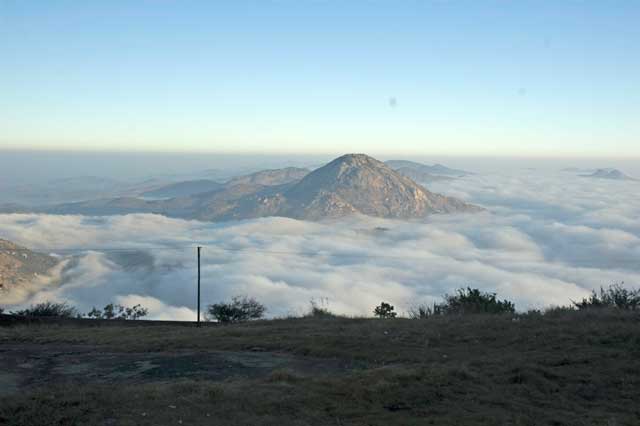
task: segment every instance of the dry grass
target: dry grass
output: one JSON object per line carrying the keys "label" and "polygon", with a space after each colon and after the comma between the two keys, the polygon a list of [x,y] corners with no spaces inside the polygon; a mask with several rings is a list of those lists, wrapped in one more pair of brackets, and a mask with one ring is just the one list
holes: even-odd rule
{"label": "dry grass", "polygon": [[193,424],[263,425],[640,425],[640,314],[609,311],[563,312],[546,316],[476,316],[420,320],[316,319],[312,318],[266,321],[231,326],[196,329],[176,327],[129,327],[23,326],[0,328],[0,343],[33,342],[44,344],[65,342],[103,346],[111,351],[240,350],[258,349],[289,352],[297,355],[358,360],[368,368],[340,375],[320,377],[301,377],[288,370],[277,370],[266,378],[250,379],[239,377],[220,382],[204,381],[173,381],[169,383],[123,384],[116,387],[90,384],[72,389],[52,385],[35,392],[5,398],[0,407],[0,424],[23,425],[50,424]]}

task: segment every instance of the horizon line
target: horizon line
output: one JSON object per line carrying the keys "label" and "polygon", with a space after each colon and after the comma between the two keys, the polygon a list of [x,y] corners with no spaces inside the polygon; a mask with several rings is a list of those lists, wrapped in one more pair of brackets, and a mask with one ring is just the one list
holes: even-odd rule
{"label": "horizon line", "polygon": [[0,153],[57,153],[80,154],[136,154],[159,155],[225,155],[248,156],[277,156],[281,155],[296,156],[339,156],[360,153],[372,156],[430,156],[460,158],[536,158],[545,159],[556,158],[585,159],[611,159],[640,160],[640,154],[636,155],[587,154],[583,153],[562,153],[558,154],[542,153],[453,153],[431,152],[403,152],[379,151],[345,150],[340,152],[328,151],[323,152],[317,151],[287,151],[269,150],[265,151],[251,150],[168,150],[138,149],[105,149],[43,148],[27,147],[23,148],[9,147],[0,147]]}

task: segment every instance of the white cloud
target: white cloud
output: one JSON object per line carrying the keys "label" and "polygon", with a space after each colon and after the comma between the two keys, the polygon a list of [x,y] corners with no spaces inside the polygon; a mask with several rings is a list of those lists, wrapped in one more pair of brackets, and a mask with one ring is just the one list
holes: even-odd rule
{"label": "white cloud", "polygon": [[389,301],[402,311],[419,302],[432,302],[462,286],[474,286],[514,300],[519,309],[564,304],[584,296],[593,288],[615,282],[640,283],[640,200],[638,183],[596,181],[564,174],[553,176],[527,172],[521,176],[478,175],[435,185],[433,189],[485,205],[491,212],[474,215],[433,216],[423,221],[405,222],[363,217],[316,223],[283,218],[269,218],[227,223],[209,223],[172,219],[155,215],[135,215],[103,217],[32,215],[0,215],[0,236],[33,248],[126,247],[134,252],[89,252],[67,260],[59,272],[59,285],[49,280],[11,294],[1,304],[25,304],[49,299],[66,300],[84,310],[114,302],[146,305],[152,318],[191,319],[194,315],[196,270],[194,245],[203,244],[203,303],[212,303],[239,294],[252,295],[265,303],[273,316],[304,312],[310,299],[328,298],[332,311],[356,315],[368,315],[379,301]]}

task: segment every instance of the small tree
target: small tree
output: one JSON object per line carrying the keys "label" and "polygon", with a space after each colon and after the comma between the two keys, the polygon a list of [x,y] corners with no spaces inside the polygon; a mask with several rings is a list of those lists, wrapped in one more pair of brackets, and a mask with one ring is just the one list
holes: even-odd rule
{"label": "small tree", "polygon": [[380,318],[395,318],[397,314],[394,311],[394,306],[391,305],[385,302],[381,302],[381,304],[374,309],[374,315]]}
{"label": "small tree", "polygon": [[98,319],[105,319],[112,320],[110,319],[129,320],[137,320],[148,315],[148,309],[145,308],[138,304],[132,307],[127,307],[117,304],[112,303],[105,306],[103,310],[98,309],[94,307],[92,309],[86,316],[89,318]]}
{"label": "small tree", "polygon": [[59,303],[47,301],[47,302],[32,305],[28,308],[21,310],[12,312],[13,315],[24,316],[47,317],[69,318],[76,317],[80,317],[80,314],[75,307],[70,306],[65,303]]}
{"label": "small tree", "polygon": [[579,302],[571,301],[575,307],[580,310],[595,308],[616,308],[626,310],[633,310],[640,309],[640,289],[630,289],[624,288],[624,283],[610,285],[607,289],[600,287],[599,294],[595,291],[588,297]]}
{"label": "small tree", "polygon": [[235,296],[230,303],[221,303],[213,304],[208,306],[208,313],[210,317],[222,323],[232,323],[245,321],[262,318],[266,311],[266,307],[254,299],[246,296]]}

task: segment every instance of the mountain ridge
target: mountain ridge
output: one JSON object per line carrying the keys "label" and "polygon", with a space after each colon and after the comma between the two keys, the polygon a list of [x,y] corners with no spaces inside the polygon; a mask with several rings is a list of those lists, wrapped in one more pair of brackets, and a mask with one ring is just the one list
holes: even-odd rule
{"label": "mountain ridge", "polygon": [[[252,178],[229,181],[234,183],[212,191],[162,200],[148,200],[132,197],[92,200],[76,203],[70,203],[39,209],[42,213],[99,215],[110,214],[152,213],[181,218],[214,221],[236,220],[270,216],[280,216],[306,220],[317,220],[340,217],[357,213],[370,216],[403,219],[419,218],[432,214],[467,212],[477,212],[483,209],[460,200],[431,192],[407,177],[397,172],[384,163],[364,154],[346,154],[313,171],[292,168],[267,171],[252,175],[266,177],[266,180]],[[279,185],[265,185],[254,182],[270,183],[274,181],[283,183]],[[303,178],[291,180],[291,176],[304,174]],[[274,180],[275,174],[281,177]]]}
{"label": "mountain ridge", "polygon": [[410,179],[396,172],[385,164],[364,154],[346,154],[311,172],[296,183],[260,191],[238,199],[237,205],[224,215],[225,217],[244,218],[272,216],[281,216],[309,220],[316,220],[339,217],[355,213],[379,217],[406,219],[421,217],[436,213],[475,212],[483,210],[459,200],[430,192]]}

